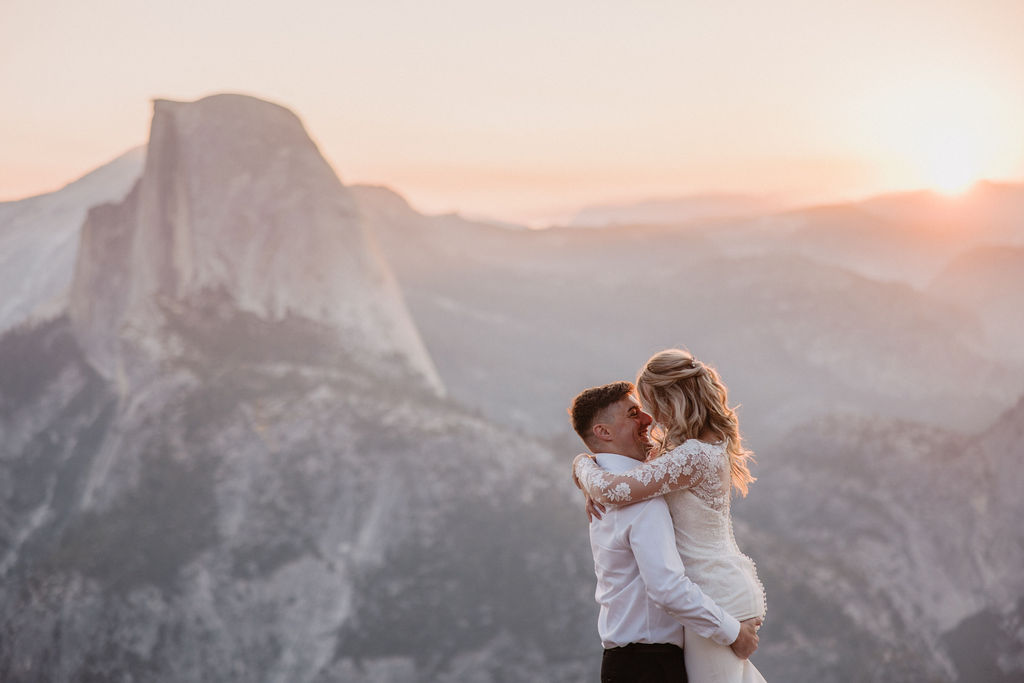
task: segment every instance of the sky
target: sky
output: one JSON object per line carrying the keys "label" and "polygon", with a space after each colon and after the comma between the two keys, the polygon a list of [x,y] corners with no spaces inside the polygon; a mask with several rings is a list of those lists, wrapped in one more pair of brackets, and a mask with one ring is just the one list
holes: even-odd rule
{"label": "sky", "polygon": [[387,184],[428,214],[453,211],[534,224],[562,220],[584,205],[722,192],[759,194],[782,201],[829,201],[921,187],[954,193],[979,179],[1024,181],[1024,3],[1019,0],[798,0],[748,1],[466,0],[292,0],[286,3],[263,0],[0,0],[0,200],[12,200],[54,190],[146,140],[154,98],[192,100],[219,92],[242,92],[274,101],[296,111],[344,183]]}

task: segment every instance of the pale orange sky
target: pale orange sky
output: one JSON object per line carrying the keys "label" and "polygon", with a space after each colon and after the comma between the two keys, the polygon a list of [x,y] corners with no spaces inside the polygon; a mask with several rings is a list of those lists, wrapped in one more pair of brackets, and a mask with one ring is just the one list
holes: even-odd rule
{"label": "pale orange sky", "polygon": [[457,211],[535,223],[565,215],[581,205],[717,191],[763,193],[786,199],[825,199],[920,187],[955,188],[978,178],[1024,180],[1024,57],[1024,2],[1014,0],[869,2],[780,0],[771,3],[589,0],[490,2],[484,0],[364,1],[177,0],[173,3],[101,0],[87,2],[3,0],[0,9],[0,201],[50,191],[146,140],[153,97],[189,100],[217,92],[244,92],[280,102],[297,112],[345,182],[391,185],[425,212]]}

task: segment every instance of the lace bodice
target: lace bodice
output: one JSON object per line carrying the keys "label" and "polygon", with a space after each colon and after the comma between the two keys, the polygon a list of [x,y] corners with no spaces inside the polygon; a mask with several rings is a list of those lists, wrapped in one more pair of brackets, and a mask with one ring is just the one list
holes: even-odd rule
{"label": "lace bodice", "polygon": [[618,505],[636,502],[682,489],[687,489],[713,509],[726,513],[729,506],[730,478],[730,465],[725,443],[709,444],[692,438],[671,451],[644,463],[622,474],[613,474],[600,468],[591,457],[578,458],[574,470],[577,481],[591,499],[606,505]]}

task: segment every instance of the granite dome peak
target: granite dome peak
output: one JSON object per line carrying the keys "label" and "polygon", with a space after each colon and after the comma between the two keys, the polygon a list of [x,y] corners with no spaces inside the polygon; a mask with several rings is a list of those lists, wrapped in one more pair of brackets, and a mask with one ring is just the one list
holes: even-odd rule
{"label": "granite dome peak", "polygon": [[250,96],[223,94],[188,103],[156,99],[144,172],[129,197],[122,204],[94,207],[83,226],[71,297],[72,320],[90,359],[105,376],[123,375],[124,343],[146,350],[144,356],[160,356],[161,310],[194,307],[214,298],[231,309],[269,321],[298,319],[332,330],[351,355],[404,366],[439,393],[443,389],[392,275],[360,217],[353,198],[308,135],[298,117],[286,108]]}

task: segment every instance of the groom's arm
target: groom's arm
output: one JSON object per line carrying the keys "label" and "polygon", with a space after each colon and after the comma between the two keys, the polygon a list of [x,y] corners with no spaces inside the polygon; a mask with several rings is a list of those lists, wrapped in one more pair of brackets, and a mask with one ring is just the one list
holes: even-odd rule
{"label": "groom's arm", "polygon": [[676,548],[672,522],[667,505],[662,498],[655,498],[632,506],[630,511],[635,513],[629,523],[629,542],[649,597],[675,619],[701,636],[726,646],[733,644],[740,635],[741,624],[719,606],[685,575],[684,566]]}

